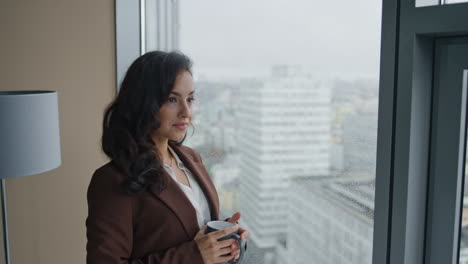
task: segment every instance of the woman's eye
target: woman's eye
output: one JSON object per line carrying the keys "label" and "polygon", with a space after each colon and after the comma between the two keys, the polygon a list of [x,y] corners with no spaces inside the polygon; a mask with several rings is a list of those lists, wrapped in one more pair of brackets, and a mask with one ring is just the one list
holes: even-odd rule
{"label": "woman's eye", "polygon": [[176,102],[176,98],[175,97],[171,97],[167,100],[170,102]]}
{"label": "woman's eye", "polygon": [[188,97],[188,102],[191,103],[196,100],[195,99],[194,97],[190,97],[189,99]]}

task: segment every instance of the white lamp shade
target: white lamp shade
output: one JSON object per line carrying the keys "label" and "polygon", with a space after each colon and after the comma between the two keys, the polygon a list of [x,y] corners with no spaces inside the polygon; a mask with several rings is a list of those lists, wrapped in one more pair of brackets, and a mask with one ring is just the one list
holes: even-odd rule
{"label": "white lamp shade", "polygon": [[41,173],[60,167],[61,161],[58,106],[58,99],[57,92],[53,91],[0,91],[0,178],[7,178],[25,176]]}

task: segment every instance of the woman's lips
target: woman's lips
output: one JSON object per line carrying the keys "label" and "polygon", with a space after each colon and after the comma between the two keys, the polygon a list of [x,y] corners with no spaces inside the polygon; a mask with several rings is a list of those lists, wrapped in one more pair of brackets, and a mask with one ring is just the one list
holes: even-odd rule
{"label": "woman's lips", "polygon": [[185,123],[181,123],[179,124],[175,124],[174,126],[179,129],[182,130],[186,130],[188,126],[189,125]]}

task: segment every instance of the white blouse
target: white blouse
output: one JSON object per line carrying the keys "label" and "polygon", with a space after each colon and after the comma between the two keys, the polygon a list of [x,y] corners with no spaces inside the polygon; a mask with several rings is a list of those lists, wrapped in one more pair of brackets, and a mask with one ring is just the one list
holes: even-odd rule
{"label": "white blouse", "polygon": [[175,158],[178,166],[186,175],[189,181],[191,187],[185,185],[179,182],[176,177],[171,167],[165,164],[162,165],[168,173],[174,180],[185,194],[192,204],[195,209],[197,217],[198,224],[200,228],[204,225],[211,220],[211,216],[209,207],[208,202],[204,194],[197,181],[193,177],[192,173],[186,168],[178,156],[172,148],[168,145],[169,150]]}

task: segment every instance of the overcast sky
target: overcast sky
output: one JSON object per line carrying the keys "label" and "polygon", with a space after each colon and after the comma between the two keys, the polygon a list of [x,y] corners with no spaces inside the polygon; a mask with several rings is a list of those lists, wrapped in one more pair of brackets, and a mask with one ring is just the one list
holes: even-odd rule
{"label": "overcast sky", "polygon": [[213,77],[224,75],[229,76],[242,76],[265,72],[274,64],[288,64],[301,65],[316,75],[361,76],[378,77],[381,21],[381,1],[375,0],[326,0],[322,1],[314,0],[180,0],[181,43],[179,47],[195,61],[195,73]]}

